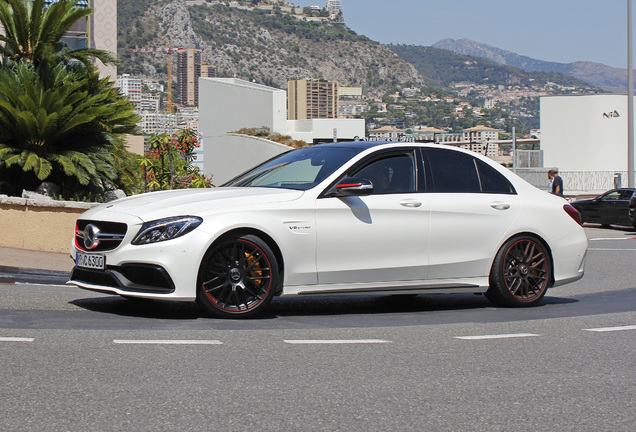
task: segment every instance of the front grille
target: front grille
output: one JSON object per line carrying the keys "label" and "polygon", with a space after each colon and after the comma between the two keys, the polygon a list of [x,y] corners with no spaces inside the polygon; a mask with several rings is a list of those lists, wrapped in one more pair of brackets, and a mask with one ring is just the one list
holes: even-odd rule
{"label": "front grille", "polygon": [[[92,252],[110,251],[118,247],[121,243],[127,231],[127,225],[123,223],[83,220],[78,220],[76,225],[75,242],[80,249]],[[92,232],[96,233],[94,236],[94,247],[89,247],[91,242],[86,239],[86,234],[85,229],[89,224],[96,228]]]}
{"label": "front grille", "polygon": [[72,272],[70,277],[71,281],[83,282],[88,284],[101,286],[108,287],[119,288],[121,284],[118,284],[116,280],[111,273],[102,271],[89,270],[75,267]]}

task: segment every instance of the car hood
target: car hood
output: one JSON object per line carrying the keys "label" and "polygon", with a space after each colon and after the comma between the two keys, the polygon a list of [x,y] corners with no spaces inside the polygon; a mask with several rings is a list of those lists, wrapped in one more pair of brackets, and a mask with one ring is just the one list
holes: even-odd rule
{"label": "car hood", "polygon": [[152,192],[133,196],[100,205],[84,213],[80,218],[87,219],[101,219],[108,220],[122,218],[115,215],[127,215],[136,217],[145,222],[173,216],[196,215],[202,215],[232,208],[297,200],[305,192],[296,190],[265,188],[247,188],[241,187],[233,188],[219,187],[208,189],[192,189]]}

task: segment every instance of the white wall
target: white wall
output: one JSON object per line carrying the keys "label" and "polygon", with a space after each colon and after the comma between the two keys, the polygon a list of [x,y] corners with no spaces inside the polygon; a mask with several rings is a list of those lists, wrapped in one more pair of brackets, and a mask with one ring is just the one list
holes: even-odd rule
{"label": "white wall", "polygon": [[333,139],[334,129],[337,129],[337,136],[340,141],[345,140],[353,140],[356,136],[360,139],[364,138],[365,134],[365,119],[309,119],[305,120],[287,120],[287,130],[286,134],[297,140],[303,140],[311,144],[314,139]]}
{"label": "white wall", "polygon": [[[233,134],[224,134],[226,135],[209,138],[211,141],[204,137],[204,144],[207,149],[214,148],[214,153],[205,153],[205,159],[204,170],[207,176],[212,176],[212,182],[215,186],[219,186],[247,170],[273,157],[290,150],[290,147],[275,142],[252,136]],[[208,171],[209,167],[213,168]]]}
{"label": "white wall", "polygon": [[220,185],[249,168],[289,149],[288,147],[257,138],[228,134],[228,132],[235,132],[242,128],[265,127],[279,133],[286,133],[286,91],[232,78],[199,78],[199,129],[203,143],[202,148],[203,158],[197,162],[203,165],[203,172],[212,178],[213,184]]}
{"label": "white wall", "polygon": [[199,78],[199,93],[200,131],[205,134],[212,134],[221,135],[227,132],[233,132],[246,127],[260,127],[264,126],[275,132],[282,133],[286,132],[286,91],[233,78]]}
{"label": "white wall", "polygon": [[242,135],[228,134],[243,128],[268,127],[271,131],[310,143],[316,138],[333,139],[333,128],[338,129],[338,138],[351,140],[357,136],[361,138],[365,136],[365,121],[361,119],[323,119],[287,121],[287,91],[232,78],[199,78],[199,131],[202,136],[202,157],[197,157],[196,166],[203,166],[203,171],[207,176],[211,176],[213,184],[219,185],[248,169],[274,156],[289,150],[289,147],[266,140]]}
{"label": "white wall", "polygon": [[557,167],[562,171],[627,171],[627,95],[590,95],[588,96],[560,96],[540,97],[541,147],[544,153],[544,167]]}

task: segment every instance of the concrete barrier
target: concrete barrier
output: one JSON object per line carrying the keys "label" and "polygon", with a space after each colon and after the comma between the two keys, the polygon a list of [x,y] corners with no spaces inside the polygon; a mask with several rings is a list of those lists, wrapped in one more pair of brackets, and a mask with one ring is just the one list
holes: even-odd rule
{"label": "concrete barrier", "polygon": [[9,197],[5,195],[0,195],[0,246],[13,248],[52,252],[68,252],[74,235],[75,223],[78,216],[86,210],[100,204],[94,203],[63,201],[58,201],[50,199],[34,199],[14,197]]}

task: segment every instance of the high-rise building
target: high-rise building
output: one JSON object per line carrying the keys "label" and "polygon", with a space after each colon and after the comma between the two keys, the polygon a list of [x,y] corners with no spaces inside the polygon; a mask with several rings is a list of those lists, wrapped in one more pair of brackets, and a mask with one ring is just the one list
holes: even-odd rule
{"label": "high-rise building", "polygon": [[[93,9],[93,13],[89,18],[87,31],[88,35],[88,44],[91,48],[105,50],[117,55],[117,0],[88,0],[89,7]],[[110,81],[115,81],[117,74],[117,69],[114,64],[104,65],[100,62],[96,62],[101,77],[109,77]],[[80,0],[78,4],[82,2],[87,0]]]}
{"label": "high-rise building", "polygon": [[198,81],[201,76],[201,49],[185,49],[178,52],[177,69],[179,95],[181,105],[186,106],[198,106]]}
{"label": "high-rise building", "polygon": [[321,80],[311,80],[302,79],[288,81],[288,119],[291,120],[338,118],[338,83]]}

